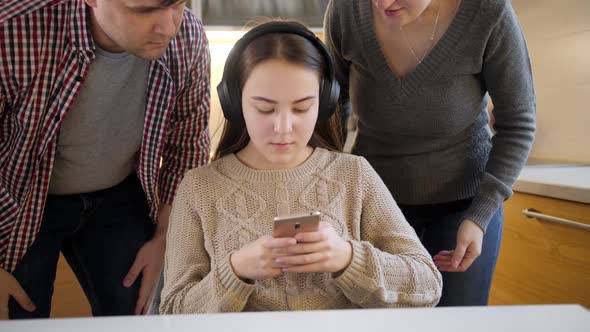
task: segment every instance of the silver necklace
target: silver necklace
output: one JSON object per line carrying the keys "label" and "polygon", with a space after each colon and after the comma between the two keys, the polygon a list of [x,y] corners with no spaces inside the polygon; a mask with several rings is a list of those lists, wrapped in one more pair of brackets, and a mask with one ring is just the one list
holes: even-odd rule
{"label": "silver necklace", "polygon": [[402,36],[404,40],[418,64],[421,64],[430,50],[431,49],[436,32],[438,24],[439,17],[440,11],[440,2],[438,5],[436,18],[435,21],[431,35],[429,37],[429,44],[421,58],[418,58],[414,50],[406,36],[404,32],[403,27],[404,26],[400,25],[400,29]]}

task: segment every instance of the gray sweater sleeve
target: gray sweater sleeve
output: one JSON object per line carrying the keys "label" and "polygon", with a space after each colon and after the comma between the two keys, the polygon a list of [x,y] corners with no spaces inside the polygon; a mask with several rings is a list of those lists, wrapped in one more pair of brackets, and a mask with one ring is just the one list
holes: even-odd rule
{"label": "gray sweater sleeve", "polygon": [[502,12],[498,21],[491,33],[484,56],[483,69],[484,82],[494,104],[493,112],[495,119],[494,129],[496,133],[492,140],[492,147],[486,167],[477,192],[470,208],[467,212],[465,218],[474,221],[485,231],[490,220],[501,203],[512,195],[511,187],[515,181],[526,161],[534,140],[535,122],[535,98],[531,66],[525,40],[516,16],[509,1],[494,2],[503,8],[491,8],[487,10],[497,10]]}

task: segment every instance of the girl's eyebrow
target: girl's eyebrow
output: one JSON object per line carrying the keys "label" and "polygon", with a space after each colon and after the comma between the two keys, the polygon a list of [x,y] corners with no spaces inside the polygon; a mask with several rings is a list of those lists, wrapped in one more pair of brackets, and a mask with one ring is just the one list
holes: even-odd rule
{"label": "girl's eyebrow", "polygon": [[305,101],[314,99],[317,97],[313,96],[309,96],[302,98],[295,101],[292,103],[295,104],[300,103]]}
{"label": "girl's eyebrow", "polygon": [[[260,96],[254,96],[250,98],[257,101],[261,101],[272,104],[277,104],[278,102],[274,100]],[[295,104],[303,102],[311,99],[315,99],[317,97],[315,96],[308,96],[304,97],[294,101],[293,104]]]}
{"label": "girl's eyebrow", "polygon": [[261,101],[272,104],[277,104],[278,102],[274,100],[259,96],[254,96],[250,98],[257,101]]}

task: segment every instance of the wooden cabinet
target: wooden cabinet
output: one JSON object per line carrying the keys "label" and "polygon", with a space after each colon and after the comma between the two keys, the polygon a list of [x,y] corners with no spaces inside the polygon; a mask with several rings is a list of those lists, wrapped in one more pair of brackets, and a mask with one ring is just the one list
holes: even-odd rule
{"label": "wooden cabinet", "polygon": [[590,225],[590,205],[516,192],[513,197],[504,204],[504,229],[502,243],[491,290],[490,304],[507,304],[578,303],[590,308],[590,230],[577,228],[526,217],[522,214],[524,209],[532,208],[544,214],[575,221]]}
{"label": "wooden cabinet", "polygon": [[91,316],[91,312],[89,304],[75,276],[63,256],[60,255],[57,269],[56,280],[54,286],[54,292],[52,300],[52,305],[51,318],[72,317],[82,317]]}

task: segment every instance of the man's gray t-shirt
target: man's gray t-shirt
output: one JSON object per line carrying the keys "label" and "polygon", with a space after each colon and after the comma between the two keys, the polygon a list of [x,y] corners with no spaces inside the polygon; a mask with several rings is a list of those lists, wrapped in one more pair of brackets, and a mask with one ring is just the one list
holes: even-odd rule
{"label": "man's gray t-shirt", "polygon": [[121,182],[133,171],[142,139],[146,102],[149,61],[138,58],[128,53],[110,53],[97,48],[95,60],[91,64],[89,72],[71,109],[66,115],[59,134],[57,150],[49,187],[49,194],[68,194],[90,192],[111,187]]}

